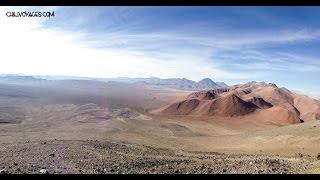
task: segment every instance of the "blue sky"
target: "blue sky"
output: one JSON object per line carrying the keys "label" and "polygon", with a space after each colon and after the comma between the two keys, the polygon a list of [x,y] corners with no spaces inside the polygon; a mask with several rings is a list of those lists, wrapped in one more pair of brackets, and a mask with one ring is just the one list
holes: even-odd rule
{"label": "blue sky", "polygon": [[[243,83],[254,80],[272,82],[289,89],[303,92],[316,97],[320,97],[320,22],[320,7],[27,7],[2,7],[0,11],[1,15],[1,37],[0,47],[6,49],[1,55],[2,66],[0,68],[0,73],[18,73],[38,75],[42,74],[51,75],[71,75],[95,77],[146,77],[155,76],[163,78],[180,77],[196,80],[208,77],[216,81],[223,81],[229,84]],[[49,18],[5,18],[5,11],[24,11],[40,11],[55,10],[55,17]]]}

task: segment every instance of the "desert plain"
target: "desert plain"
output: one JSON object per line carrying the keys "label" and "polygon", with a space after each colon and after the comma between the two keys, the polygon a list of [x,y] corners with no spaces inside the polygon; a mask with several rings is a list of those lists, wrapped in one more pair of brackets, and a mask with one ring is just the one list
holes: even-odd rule
{"label": "desert plain", "polygon": [[293,93],[284,88],[280,88],[273,84],[250,83],[217,90],[194,91],[182,90],[136,83],[106,82],[86,80],[48,80],[29,83],[0,83],[0,173],[51,173],[105,173],[181,173],[185,174],[206,173],[273,173],[279,174],[296,173],[320,173],[320,120],[320,102],[307,96]]}

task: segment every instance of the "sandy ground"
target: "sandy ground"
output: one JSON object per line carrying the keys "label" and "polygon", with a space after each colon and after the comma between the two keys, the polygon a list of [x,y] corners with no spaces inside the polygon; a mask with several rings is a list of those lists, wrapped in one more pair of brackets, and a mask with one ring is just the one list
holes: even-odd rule
{"label": "sandy ground", "polygon": [[[0,149],[0,173],[6,173],[163,173],[319,173],[320,162],[317,158],[320,141],[320,122],[316,121],[280,127],[272,124],[261,124],[249,121],[244,118],[234,119],[210,117],[206,119],[189,116],[159,116],[148,113],[148,108],[160,107],[164,104],[176,101],[186,96],[187,92],[141,89],[142,93],[150,94],[142,100],[139,93],[126,101],[123,97],[119,101],[110,94],[103,94],[100,98],[88,93],[72,94],[73,99],[66,102],[58,99],[68,95],[55,94],[55,101],[34,95],[30,97],[9,97],[2,94],[1,98]],[[121,93],[127,93],[122,89]],[[102,88],[101,92],[106,89]],[[82,98],[84,94],[86,98]],[[81,99],[80,103],[77,99]]]}
{"label": "sandy ground", "polygon": [[297,173],[302,172],[308,168],[314,160],[309,157],[300,157],[292,158],[276,156],[229,155],[209,152],[205,153],[199,152],[194,152],[176,151],[133,144],[106,141],[102,142],[98,141],[54,140],[49,141],[34,141],[22,143],[18,145],[8,144],[0,148],[1,154],[1,159],[0,166],[8,173],[106,173],[206,173]]}

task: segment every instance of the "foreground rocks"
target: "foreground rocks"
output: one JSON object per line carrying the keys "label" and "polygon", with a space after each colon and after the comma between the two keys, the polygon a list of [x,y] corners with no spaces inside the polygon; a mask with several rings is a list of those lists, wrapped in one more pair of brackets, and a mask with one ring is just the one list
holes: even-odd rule
{"label": "foreground rocks", "polygon": [[86,141],[63,141],[53,140],[55,141],[39,142],[29,142],[18,144],[2,144],[1,149],[0,160],[0,174],[13,173],[35,173],[39,174],[54,173],[111,173],[115,174],[122,173],[181,173],[185,174],[192,173],[264,173],[297,173],[302,172],[307,169],[311,161],[316,161],[316,158],[305,156],[290,157],[270,156],[227,155],[227,154],[195,152],[175,152],[171,150],[155,148],[130,144],[123,144],[112,142]]}

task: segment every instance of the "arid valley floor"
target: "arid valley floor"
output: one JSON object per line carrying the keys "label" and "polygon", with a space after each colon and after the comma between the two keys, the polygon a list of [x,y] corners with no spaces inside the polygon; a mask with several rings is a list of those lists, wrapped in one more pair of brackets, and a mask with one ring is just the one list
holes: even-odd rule
{"label": "arid valley floor", "polygon": [[29,84],[0,84],[0,173],[320,173],[319,147],[320,141],[320,121],[315,120],[302,123],[284,124],[270,123],[259,110],[256,117],[263,117],[264,121],[250,118],[251,116],[228,117],[187,115],[176,115],[153,113],[153,111],[184,99],[192,92],[135,84],[112,82],[66,80],[64,81],[48,81]]}

